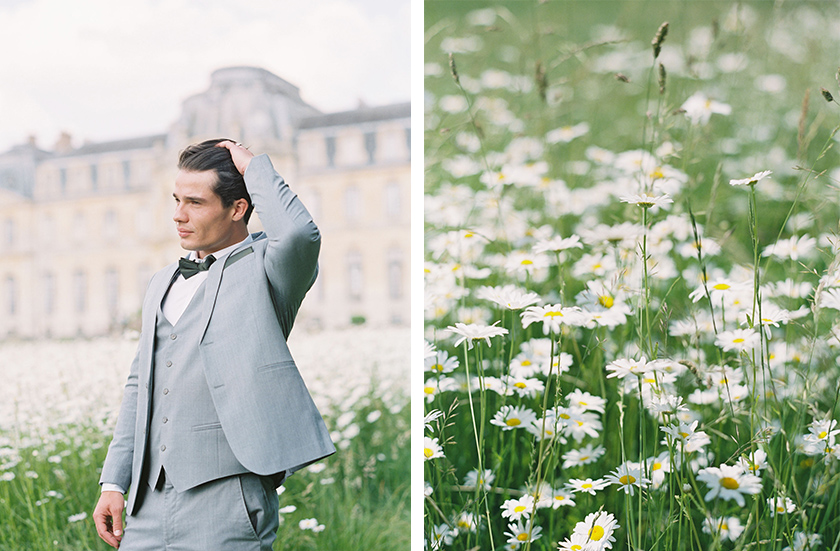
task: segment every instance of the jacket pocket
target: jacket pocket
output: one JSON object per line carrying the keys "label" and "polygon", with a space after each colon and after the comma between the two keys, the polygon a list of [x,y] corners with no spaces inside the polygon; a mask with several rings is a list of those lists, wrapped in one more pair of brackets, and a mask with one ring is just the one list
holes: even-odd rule
{"label": "jacket pocket", "polygon": [[285,360],[283,361],[274,363],[261,366],[257,368],[257,372],[263,372],[295,367],[295,363],[294,360]]}
{"label": "jacket pocket", "polygon": [[192,431],[201,431],[210,430],[221,429],[222,427],[220,422],[215,422],[213,423],[201,424],[192,426]]}

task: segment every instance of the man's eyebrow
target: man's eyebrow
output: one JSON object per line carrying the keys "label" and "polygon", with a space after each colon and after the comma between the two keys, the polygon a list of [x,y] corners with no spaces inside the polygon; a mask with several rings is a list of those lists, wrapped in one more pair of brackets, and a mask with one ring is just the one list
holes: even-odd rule
{"label": "man's eyebrow", "polygon": [[189,201],[201,203],[205,202],[205,199],[201,197],[193,196],[186,196],[182,198],[178,198],[177,194],[173,193],[173,197],[178,200]]}

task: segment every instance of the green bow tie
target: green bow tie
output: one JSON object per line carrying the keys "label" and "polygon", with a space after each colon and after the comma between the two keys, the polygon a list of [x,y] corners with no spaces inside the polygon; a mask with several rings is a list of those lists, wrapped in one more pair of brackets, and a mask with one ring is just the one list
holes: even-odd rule
{"label": "green bow tie", "polygon": [[216,259],[213,255],[208,255],[203,263],[201,263],[184,258],[179,259],[179,270],[186,280],[202,271],[207,271]]}

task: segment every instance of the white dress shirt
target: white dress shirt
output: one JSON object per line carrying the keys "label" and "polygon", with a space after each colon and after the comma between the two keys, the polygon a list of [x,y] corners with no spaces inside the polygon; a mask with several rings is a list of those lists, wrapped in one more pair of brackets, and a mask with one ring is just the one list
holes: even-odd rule
{"label": "white dress shirt", "polygon": [[[186,280],[183,275],[179,275],[172,284],[162,303],[162,311],[167,320],[174,326],[188,306],[198,288],[206,279],[208,275],[208,271],[202,271]],[[221,261],[239,246],[254,241],[249,233],[247,238],[236,244],[212,253],[217,261]],[[188,255],[188,259],[203,263],[206,259],[198,259],[195,252],[191,251]]]}
{"label": "white dress shirt", "polygon": [[[164,317],[174,326],[183,314],[201,283],[205,281],[208,275],[208,271],[201,271],[188,279],[179,274],[164,297],[161,307]],[[212,253],[217,262],[223,262],[229,254],[241,245],[252,243],[253,239],[250,234],[243,241]],[[100,491],[115,491],[125,494],[126,490],[118,485],[110,483],[103,483]],[[202,263],[207,259],[198,259],[194,250],[187,255],[188,259]]]}

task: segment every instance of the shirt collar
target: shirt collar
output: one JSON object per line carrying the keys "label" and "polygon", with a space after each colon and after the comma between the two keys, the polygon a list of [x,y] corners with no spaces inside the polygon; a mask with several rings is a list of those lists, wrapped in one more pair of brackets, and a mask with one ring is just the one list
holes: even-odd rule
{"label": "shirt collar", "polygon": [[[235,244],[215,252],[211,253],[217,261],[218,260],[234,251],[237,248],[242,245],[249,243],[253,241],[253,238],[250,233],[245,239]],[[204,259],[198,259],[196,251],[190,251],[187,257],[188,259],[193,260],[200,263],[204,263]]]}

